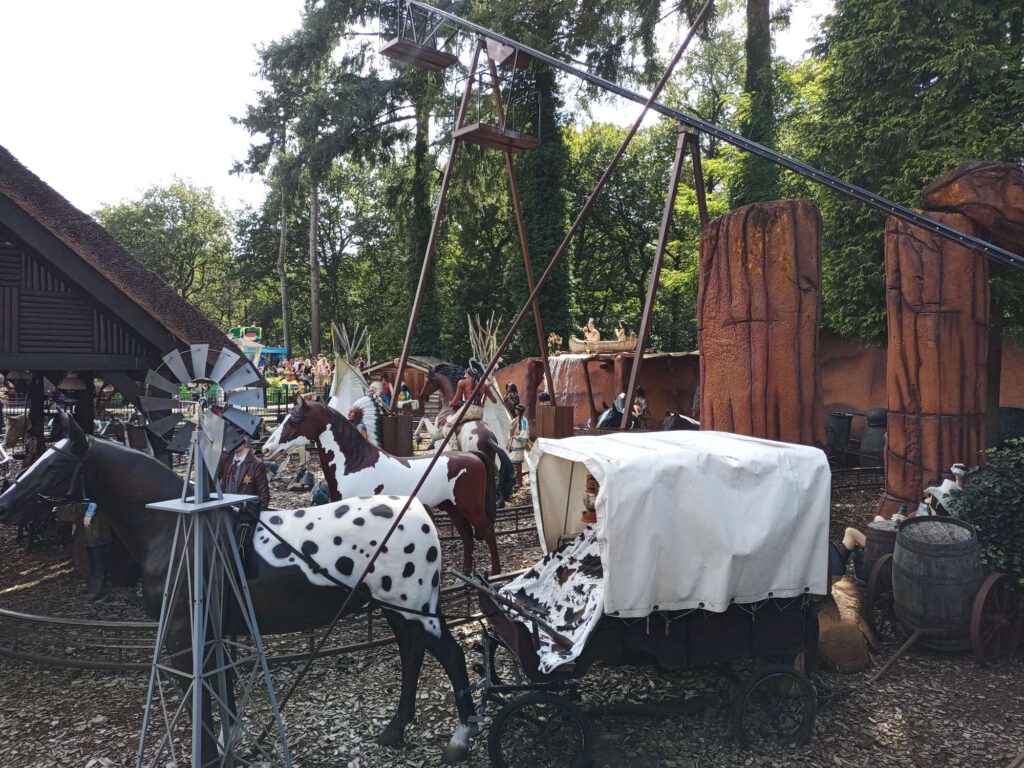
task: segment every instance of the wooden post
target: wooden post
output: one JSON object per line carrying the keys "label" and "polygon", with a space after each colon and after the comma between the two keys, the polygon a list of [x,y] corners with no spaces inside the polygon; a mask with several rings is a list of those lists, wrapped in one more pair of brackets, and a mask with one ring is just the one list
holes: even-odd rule
{"label": "wooden post", "polygon": [[31,372],[31,377],[28,388],[29,414],[29,422],[41,446],[44,439],[44,396],[43,373]]}
{"label": "wooden post", "polygon": [[95,397],[94,376],[91,371],[77,371],[78,375],[87,388],[76,393],[77,397],[75,412],[75,419],[78,424],[87,435],[92,435],[94,431],[94,413]]}
{"label": "wooden post", "polygon": [[[626,396],[624,410],[620,425],[621,430],[628,427],[642,363],[643,353],[648,341],[659,280],[669,233],[683,160],[689,135],[681,124],[677,126],[678,135],[676,151],[665,201],[658,239],[639,330],[634,360],[629,378],[628,384],[625,388]],[[617,372],[620,361],[616,360]]]}
{"label": "wooden post", "polygon": [[826,443],[824,406],[818,359],[818,329],[821,321],[820,268],[819,256],[821,219],[816,206],[808,201],[783,200],[745,206],[710,222],[702,231],[698,304],[698,334],[701,357],[701,428],[824,447]]}
{"label": "wooden post", "polygon": [[[978,464],[986,444],[986,407],[989,293],[987,260],[974,252],[892,217],[887,220],[885,241],[888,321],[888,418],[885,456],[886,488],[877,512],[888,518],[904,503],[912,512],[922,500],[924,489],[948,477],[952,463]],[[959,214],[928,213],[930,217],[968,233],[976,232],[972,221]]]}

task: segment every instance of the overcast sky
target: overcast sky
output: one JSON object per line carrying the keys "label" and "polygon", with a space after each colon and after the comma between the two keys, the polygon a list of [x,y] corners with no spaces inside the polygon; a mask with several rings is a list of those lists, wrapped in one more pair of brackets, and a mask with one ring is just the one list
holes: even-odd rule
{"label": "overcast sky", "polygon": [[[303,0],[177,0],[173,3],[150,0],[8,0],[0,2],[0,144],[78,207],[89,213],[104,204],[133,198],[150,185],[167,183],[175,174],[214,189],[230,207],[259,202],[264,195],[262,181],[228,174],[232,163],[245,155],[250,136],[228,118],[242,115],[259,88],[255,47],[290,32],[298,26]],[[816,19],[831,7],[831,0],[797,0],[791,29],[776,39],[778,53],[797,59],[808,47],[807,39],[817,33]]]}

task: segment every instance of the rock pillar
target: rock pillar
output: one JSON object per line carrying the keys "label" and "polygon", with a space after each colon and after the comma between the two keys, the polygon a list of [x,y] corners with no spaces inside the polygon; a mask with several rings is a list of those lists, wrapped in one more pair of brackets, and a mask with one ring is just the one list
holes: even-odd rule
{"label": "rock pillar", "polygon": [[[888,518],[905,502],[911,512],[922,499],[924,488],[938,484],[956,461],[976,465],[986,445],[986,399],[989,295],[987,259],[976,253],[890,216],[886,223],[885,246],[888,323],[888,405],[887,444],[885,454],[886,489],[877,511]],[[959,214],[927,213],[930,217],[971,235],[977,231],[969,219]]]}
{"label": "rock pillar", "polygon": [[810,201],[782,200],[745,206],[710,222],[702,229],[698,307],[698,337],[701,356],[700,417],[702,428],[824,447],[826,441],[824,407],[818,359],[818,332],[821,319],[820,213]]}

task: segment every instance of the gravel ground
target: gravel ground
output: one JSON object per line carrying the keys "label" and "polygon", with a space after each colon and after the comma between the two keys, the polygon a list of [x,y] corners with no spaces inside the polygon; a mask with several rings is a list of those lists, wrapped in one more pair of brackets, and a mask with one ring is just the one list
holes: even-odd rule
{"label": "gravel ground", "polygon": [[[905,658],[878,685],[865,685],[870,672],[844,676],[824,673],[820,681],[821,707],[812,743],[806,748],[780,748],[769,753],[742,752],[729,734],[728,713],[714,699],[701,713],[671,719],[604,716],[594,720],[597,740],[596,766],[675,766],[679,768],[752,766],[959,766],[1004,768],[1024,747],[1024,658],[983,669],[969,656],[916,652]],[[372,740],[388,720],[397,701],[400,678],[396,648],[389,646],[318,662],[286,713],[286,728],[298,766],[435,766],[455,724],[450,689],[440,667],[428,657],[420,683],[417,722],[408,728],[405,745],[398,749],[379,748]],[[117,766],[133,764],[147,680],[141,672],[116,674],[47,668],[0,659],[0,767]],[[41,613],[93,618],[143,619],[124,591],[97,607],[82,599],[80,581],[48,546],[26,555],[13,545],[13,530],[0,530],[0,607]],[[652,701],[720,690],[721,685],[711,674],[660,674],[648,669],[602,667],[591,672],[578,689],[584,705]],[[834,494],[832,529],[835,536],[848,524],[865,525],[879,490],[870,488]],[[501,546],[509,568],[529,564],[538,556],[534,535],[526,534],[505,539]],[[476,659],[472,626],[456,630],[471,663]],[[469,765],[487,766],[485,738],[474,741]],[[275,671],[275,684],[283,690],[296,673],[292,667]],[[302,500],[277,488],[274,495],[277,506],[289,506]],[[458,544],[446,547],[447,562],[459,562]],[[880,661],[884,661],[897,647],[893,641],[885,645]],[[477,562],[486,563],[486,551],[477,543]]]}

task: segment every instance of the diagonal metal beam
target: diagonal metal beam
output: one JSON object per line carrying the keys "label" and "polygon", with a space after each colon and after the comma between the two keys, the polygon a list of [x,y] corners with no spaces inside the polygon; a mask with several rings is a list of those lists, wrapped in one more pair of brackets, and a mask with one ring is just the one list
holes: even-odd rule
{"label": "diagonal metal beam", "polygon": [[[652,110],[753,154],[829,188],[847,197],[863,203],[887,215],[892,215],[916,226],[983,254],[995,262],[1024,270],[1024,256],[1013,253],[982,239],[956,229],[855,185],[846,182],[821,170],[771,149],[731,131],[682,111],[655,101],[649,106]],[[618,84],[600,77],[449,12],[443,11],[420,0],[409,0],[410,4],[437,16],[461,28],[493,39],[518,49],[557,69],[577,77],[602,89],[641,104],[648,102],[648,97]]]}

